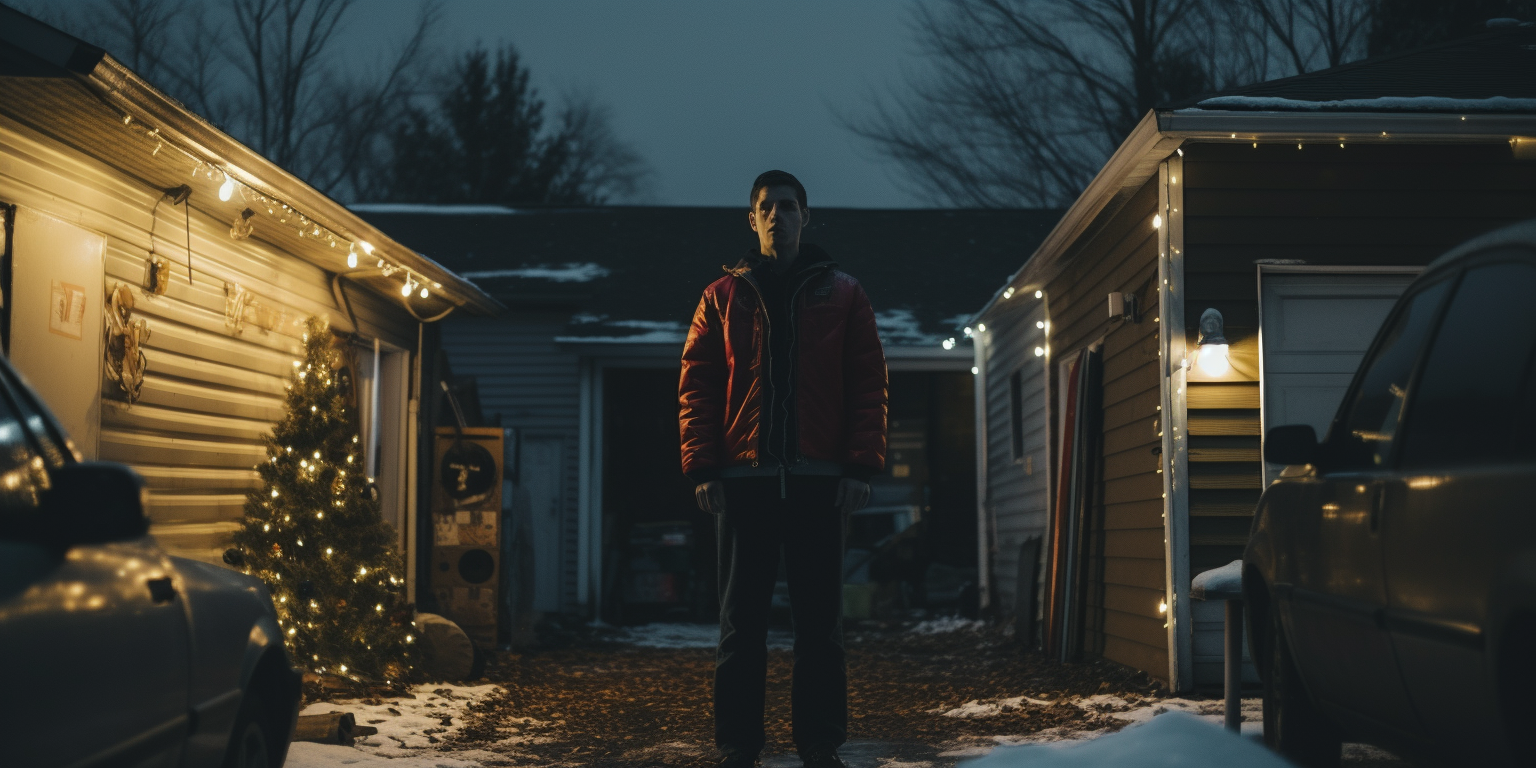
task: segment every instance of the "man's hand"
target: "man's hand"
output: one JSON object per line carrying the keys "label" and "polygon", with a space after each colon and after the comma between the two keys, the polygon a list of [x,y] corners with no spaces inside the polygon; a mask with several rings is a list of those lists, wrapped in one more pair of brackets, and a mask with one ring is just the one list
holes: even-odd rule
{"label": "man's hand", "polygon": [[870,496],[870,484],[851,478],[841,478],[834,502],[835,506],[839,507],[844,515],[849,515],[865,506]]}
{"label": "man's hand", "polygon": [[723,482],[715,480],[697,485],[695,490],[696,502],[701,510],[713,514],[725,514],[725,498]]}

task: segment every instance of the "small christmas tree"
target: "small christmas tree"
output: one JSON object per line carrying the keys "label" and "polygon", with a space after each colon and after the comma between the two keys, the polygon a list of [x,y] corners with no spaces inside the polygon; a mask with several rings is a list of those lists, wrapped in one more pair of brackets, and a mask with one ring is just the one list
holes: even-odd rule
{"label": "small christmas tree", "polygon": [[351,382],[338,370],[338,358],[326,320],[308,319],[304,359],[296,362],[286,397],[286,415],[267,440],[268,460],[257,467],[264,484],[247,496],[242,527],[235,535],[235,547],[225,559],[262,579],[270,588],[282,630],[295,661],[315,672],[366,681],[399,682],[409,671],[410,616],[401,596],[404,586],[402,560],[396,549],[394,529],[382,519],[376,495],[365,472],[356,414],[346,401]]}

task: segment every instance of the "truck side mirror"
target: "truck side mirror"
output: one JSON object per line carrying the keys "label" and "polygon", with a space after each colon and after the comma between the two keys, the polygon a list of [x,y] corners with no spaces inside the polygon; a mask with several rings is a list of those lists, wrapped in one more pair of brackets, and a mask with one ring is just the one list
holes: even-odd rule
{"label": "truck side mirror", "polygon": [[1309,425],[1286,425],[1270,429],[1266,434],[1263,447],[1263,454],[1265,461],[1276,464],[1287,465],[1303,465],[1316,463],[1320,450],[1314,428]]}

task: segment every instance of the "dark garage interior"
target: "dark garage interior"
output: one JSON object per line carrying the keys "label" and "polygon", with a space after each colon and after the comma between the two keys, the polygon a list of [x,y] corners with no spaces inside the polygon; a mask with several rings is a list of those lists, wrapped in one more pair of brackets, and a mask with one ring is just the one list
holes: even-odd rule
{"label": "dark garage interior", "polygon": [[[969,372],[897,371],[890,376],[890,444],[886,469],[873,480],[870,504],[851,518],[845,564],[845,613],[851,618],[886,618],[920,612],[972,614],[975,610],[976,546],[973,380]],[[620,625],[663,620],[713,621],[717,611],[713,519],[695,507],[692,485],[681,475],[677,420],[677,370],[670,368],[607,368],[603,377],[603,620]],[[777,607],[785,595],[782,587],[775,596]]]}

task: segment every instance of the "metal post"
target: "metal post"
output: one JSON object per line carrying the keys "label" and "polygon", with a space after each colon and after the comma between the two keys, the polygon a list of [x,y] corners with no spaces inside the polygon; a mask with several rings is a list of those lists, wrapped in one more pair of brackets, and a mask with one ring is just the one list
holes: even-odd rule
{"label": "metal post", "polygon": [[1243,601],[1239,599],[1229,599],[1225,601],[1224,685],[1225,691],[1224,724],[1227,729],[1238,733],[1242,721],[1241,704],[1241,697],[1243,642]]}

